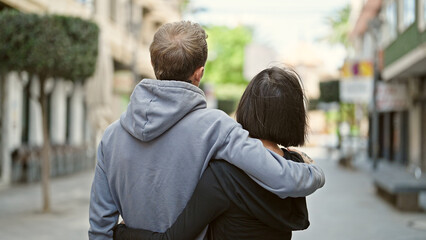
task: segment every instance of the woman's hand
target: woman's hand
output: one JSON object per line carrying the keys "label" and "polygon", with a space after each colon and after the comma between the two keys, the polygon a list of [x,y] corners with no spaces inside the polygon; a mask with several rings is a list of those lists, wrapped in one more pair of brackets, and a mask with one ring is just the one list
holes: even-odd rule
{"label": "woman's hand", "polygon": [[290,151],[296,152],[296,153],[300,154],[300,155],[303,159],[304,163],[313,164],[315,163],[307,154],[301,151],[294,148],[286,148]]}

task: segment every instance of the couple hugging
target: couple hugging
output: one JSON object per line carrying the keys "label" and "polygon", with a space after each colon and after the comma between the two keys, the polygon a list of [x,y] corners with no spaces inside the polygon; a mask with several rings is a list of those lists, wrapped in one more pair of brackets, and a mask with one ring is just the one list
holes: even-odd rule
{"label": "couple hugging", "polygon": [[[306,229],[309,225],[305,197],[323,186],[325,180],[323,171],[302,153],[286,147],[304,145],[307,125],[304,93],[297,73],[290,69],[274,67],[263,70],[251,80],[241,99],[236,112],[236,121],[221,111],[207,108],[204,93],[198,88],[207,58],[206,34],[199,24],[183,21],[163,25],[156,33],[150,48],[151,62],[158,80],[144,79],[136,85],[126,112],[106,129],[98,148],[96,169],[91,191],[89,239],[267,239],[291,239],[292,231]],[[125,223],[117,224],[120,214]]]}

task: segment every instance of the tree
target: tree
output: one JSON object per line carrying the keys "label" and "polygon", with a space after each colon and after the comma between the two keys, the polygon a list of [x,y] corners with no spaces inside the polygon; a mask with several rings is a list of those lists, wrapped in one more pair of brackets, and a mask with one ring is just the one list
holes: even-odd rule
{"label": "tree", "polygon": [[61,77],[74,81],[83,81],[92,76],[95,70],[98,51],[98,40],[99,30],[96,24],[79,18],[60,16],[53,16],[56,21],[60,23],[62,28],[65,32],[68,39],[70,39],[71,44],[67,52],[67,55],[62,55],[68,59],[63,63],[73,63],[71,64],[62,66],[63,71]]}
{"label": "tree", "polygon": [[10,179],[7,163],[10,162],[10,156],[7,142],[8,136],[8,127],[4,121],[6,118],[5,108],[6,109],[8,97],[7,95],[6,74],[12,71],[22,71],[25,65],[25,61],[21,61],[20,59],[25,59],[26,54],[27,54],[32,43],[31,38],[28,32],[16,31],[16,29],[21,29],[24,27],[33,28],[32,22],[34,22],[35,15],[29,15],[25,18],[16,19],[18,12],[9,10],[5,10],[0,13],[0,78],[1,100],[0,98],[1,117],[0,121],[1,129],[0,127],[1,135],[1,145],[0,149],[3,166],[2,167],[2,178],[8,182]]}
{"label": "tree", "polygon": [[[328,16],[325,20],[331,31],[329,33],[323,40],[325,40],[329,43],[333,45],[342,45],[346,50],[350,50],[351,47],[349,39],[350,27],[349,20],[351,9],[350,3],[342,8],[336,11],[332,16]],[[342,143],[342,137],[340,132],[339,127],[343,120],[342,116],[350,114],[353,108],[349,107],[348,108],[348,104],[344,104],[340,102],[339,95],[337,94],[339,90],[339,85],[335,83],[330,82],[323,85],[323,88],[321,90],[321,98],[324,100],[328,100],[339,101],[339,113],[337,119],[337,135],[339,140],[338,143],[338,148],[340,148]],[[323,94],[324,90],[332,90],[333,94]]]}
{"label": "tree", "polygon": [[204,81],[211,83],[215,86],[219,98],[228,98],[238,99],[241,95],[248,83],[247,79],[245,79],[243,75],[244,57],[244,51],[247,44],[251,42],[252,34],[248,28],[241,26],[235,28],[231,28],[223,26],[210,26],[205,28],[208,35],[207,41],[209,48],[209,55],[205,69]]}
{"label": "tree", "polygon": [[62,78],[74,81],[83,81],[94,73],[96,63],[99,28],[94,23],[77,18],[53,15],[47,15],[43,16],[32,14],[25,14],[12,11],[7,11],[0,14],[0,59],[5,63],[2,67],[2,72],[19,71],[17,72],[25,71],[32,75],[37,76],[40,82],[40,96],[39,100],[42,111],[43,139],[42,156],[42,176],[43,210],[50,211],[49,175],[50,177],[50,143],[47,119],[47,100],[44,86],[47,79],[50,78],[54,79]]}
{"label": "tree", "polygon": [[331,44],[342,44],[347,50],[350,46],[349,36],[350,29],[349,19],[351,10],[351,6],[348,4],[331,15],[325,18],[326,24],[330,27],[331,31],[329,33],[324,39]]}

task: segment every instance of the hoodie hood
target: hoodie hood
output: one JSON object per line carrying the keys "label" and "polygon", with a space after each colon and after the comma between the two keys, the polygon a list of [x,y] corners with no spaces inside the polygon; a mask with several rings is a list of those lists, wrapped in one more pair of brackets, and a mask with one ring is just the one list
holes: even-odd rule
{"label": "hoodie hood", "polygon": [[202,90],[194,85],[181,81],[143,79],[142,81],[137,84],[130,98],[130,102],[126,111],[121,115],[120,122],[123,128],[133,136],[143,141],[150,141],[156,138],[162,134],[183,118],[187,114],[192,111],[199,109],[206,108],[206,103],[205,96]]}

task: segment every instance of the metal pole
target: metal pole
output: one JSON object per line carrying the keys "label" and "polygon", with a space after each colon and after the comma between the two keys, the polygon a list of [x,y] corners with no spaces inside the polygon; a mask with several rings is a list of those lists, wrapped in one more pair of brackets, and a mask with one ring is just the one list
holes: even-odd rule
{"label": "metal pole", "polygon": [[372,152],[373,166],[373,170],[377,170],[378,162],[379,142],[378,144],[379,139],[378,134],[379,136],[379,126],[377,104],[376,100],[377,94],[377,84],[379,75],[378,73],[377,48],[376,46],[375,52],[374,67],[373,88],[373,94],[372,98],[373,102],[372,117],[373,124],[372,122]]}
{"label": "metal pole", "polygon": [[376,99],[377,97],[377,87],[379,79],[379,50],[380,30],[381,24],[380,19],[376,17],[369,21],[369,29],[370,29],[375,42],[374,47],[374,64],[373,87],[373,94],[372,98],[373,102],[372,109],[372,122],[373,120],[372,127],[372,150],[373,170],[377,170],[378,166],[379,142],[379,118]]}

